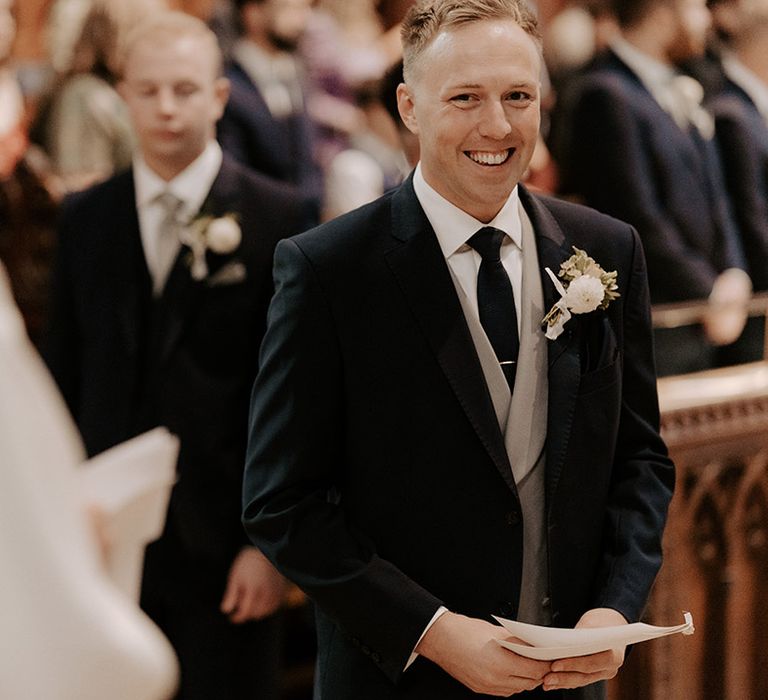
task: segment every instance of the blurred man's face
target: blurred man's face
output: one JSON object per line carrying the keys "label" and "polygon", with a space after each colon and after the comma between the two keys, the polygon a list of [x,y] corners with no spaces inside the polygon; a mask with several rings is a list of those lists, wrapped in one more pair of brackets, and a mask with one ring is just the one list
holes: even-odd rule
{"label": "blurred man's face", "polygon": [[674,63],[701,56],[705,51],[708,34],[712,21],[711,15],[705,0],[677,0],[674,9],[675,24],[677,36],[670,50],[670,58]]}
{"label": "blurred man's face", "polygon": [[265,4],[265,10],[267,14],[267,32],[271,43],[280,49],[290,51],[295,49],[305,30],[309,20],[311,11],[311,0],[267,0]]}
{"label": "blurred man's face", "polygon": [[150,167],[167,180],[172,178],[196,159],[214,136],[216,123],[221,116],[228,96],[228,82],[217,76],[217,63],[213,48],[199,37],[183,36],[161,41],[148,39],[139,41],[129,53],[124,69],[124,76],[120,91],[127,104],[142,154]]}
{"label": "blurred man's face", "polygon": [[528,167],[538,136],[540,120],[539,90],[541,58],[537,43],[512,20],[486,20],[439,33],[419,58],[409,84],[398,87],[398,103],[404,123],[419,139],[422,172],[427,182],[444,198],[481,221],[488,222],[497,214]]}

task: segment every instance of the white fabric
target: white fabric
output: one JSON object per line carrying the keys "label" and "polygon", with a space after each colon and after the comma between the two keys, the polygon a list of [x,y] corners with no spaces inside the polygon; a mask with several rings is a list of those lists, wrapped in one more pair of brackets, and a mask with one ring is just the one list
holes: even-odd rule
{"label": "white fabric", "polygon": [[[158,271],[162,269],[162,263],[158,256],[158,238],[166,212],[165,207],[158,201],[161,195],[168,192],[183,202],[178,214],[181,221],[188,222],[199,212],[221,168],[223,157],[222,150],[216,141],[210,141],[201,155],[184,170],[171,180],[166,182],[149,167],[140,155],[136,157],[133,164],[133,172],[136,204],[138,215],[142,245],[154,288],[161,289],[165,280],[160,281]],[[176,255],[181,247],[179,240],[175,246]]]}
{"label": "white fabric", "polygon": [[13,303],[4,270],[0,267],[0,563],[0,697],[18,700],[161,700],[171,696],[178,676],[172,648],[147,617],[110,583],[101,562],[95,538],[76,488],[76,469],[85,454],[67,410],[45,368],[26,338],[21,318]]}
{"label": "white fabric", "polygon": [[425,181],[420,164],[416,167],[413,180],[415,193],[435,233],[449,268],[460,284],[475,317],[479,322],[479,313],[477,299],[477,278],[482,257],[466,243],[483,226],[495,227],[506,234],[500,252],[502,263],[509,276],[514,295],[519,332],[521,314],[522,240],[520,219],[518,209],[518,189],[514,188],[507,201],[494,219],[486,224],[478,220],[445,199]]}

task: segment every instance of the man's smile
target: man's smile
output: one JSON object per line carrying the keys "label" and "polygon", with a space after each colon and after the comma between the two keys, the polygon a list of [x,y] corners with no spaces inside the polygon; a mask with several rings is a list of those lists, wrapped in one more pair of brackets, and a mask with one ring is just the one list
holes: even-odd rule
{"label": "man's smile", "polygon": [[486,166],[497,166],[505,163],[514,152],[515,149],[511,148],[498,151],[467,151],[463,152],[474,162]]}

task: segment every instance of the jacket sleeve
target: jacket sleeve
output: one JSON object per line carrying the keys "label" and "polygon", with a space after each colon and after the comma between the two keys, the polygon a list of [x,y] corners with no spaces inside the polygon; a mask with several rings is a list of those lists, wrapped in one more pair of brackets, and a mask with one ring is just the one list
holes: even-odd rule
{"label": "jacket sleeve", "polygon": [[285,240],[276,249],[274,272],[276,292],[270,307],[267,331],[260,355],[260,370],[252,395],[244,490],[244,525],[250,537],[283,574],[300,586],[349,638],[394,681],[399,677],[418,639],[442,602],[377,555],[372,543],[349,526],[336,488],[345,478],[345,413],[353,409],[344,403],[344,360],[335,327],[334,310],[309,261],[295,240]]}
{"label": "jacket sleeve", "polygon": [[640,618],[662,560],[662,537],[675,481],[674,468],[660,433],[660,421],[653,356],[650,308],[644,257],[637,234],[633,232],[633,250],[630,278],[625,293],[622,336],[623,355],[620,418],[606,508],[603,559],[597,579],[595,607],[610,607],[619,611],[632,623]]}

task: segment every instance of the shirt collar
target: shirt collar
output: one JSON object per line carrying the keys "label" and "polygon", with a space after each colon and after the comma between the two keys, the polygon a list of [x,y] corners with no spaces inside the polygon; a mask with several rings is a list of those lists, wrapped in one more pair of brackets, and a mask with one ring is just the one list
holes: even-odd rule
{"label": "shirt collar", "polygon": [[610,48],[637,76],[646,88],[656,97],[660,91],[664,91],[676,73],[673,67],[658,60],[639,49],[619,35],[611,41]]}
{"label": "shirt collar", "polygon": [[722,64],[725,72],[728,78],[746,92],[748,96],[753,102],[764,119],[768,122],[768,86],[752,71],[739,60],[735,54],[728,52],[723,55]]}
{"label": "shirt collar", "polygon": [[166,182],[151,169],[140,154],[134,158],[133,167],[137,208],[141,209],[150,204],[163,192],[170,192],[184,202],[181,211],[182,218],[194,216],[201,208],[221,167],[223,156],[222,151],[217,142],[212,140],[207,145],[203,152],[188,166],[171,180]]}
{"label": "shirt collar", "polygon": [[492,226],[503,231],[518,247],[522,249],[522,230],[518,207],[519,196],[517,186],[512,190],[507,201],[493,220],[486,224],[457,207],[442,196],[427,183],[423,176],[420,163],[414,171],[413,184],[416,196],[434,230],[445,259],[462,249],[468,239],[484,226]]}

